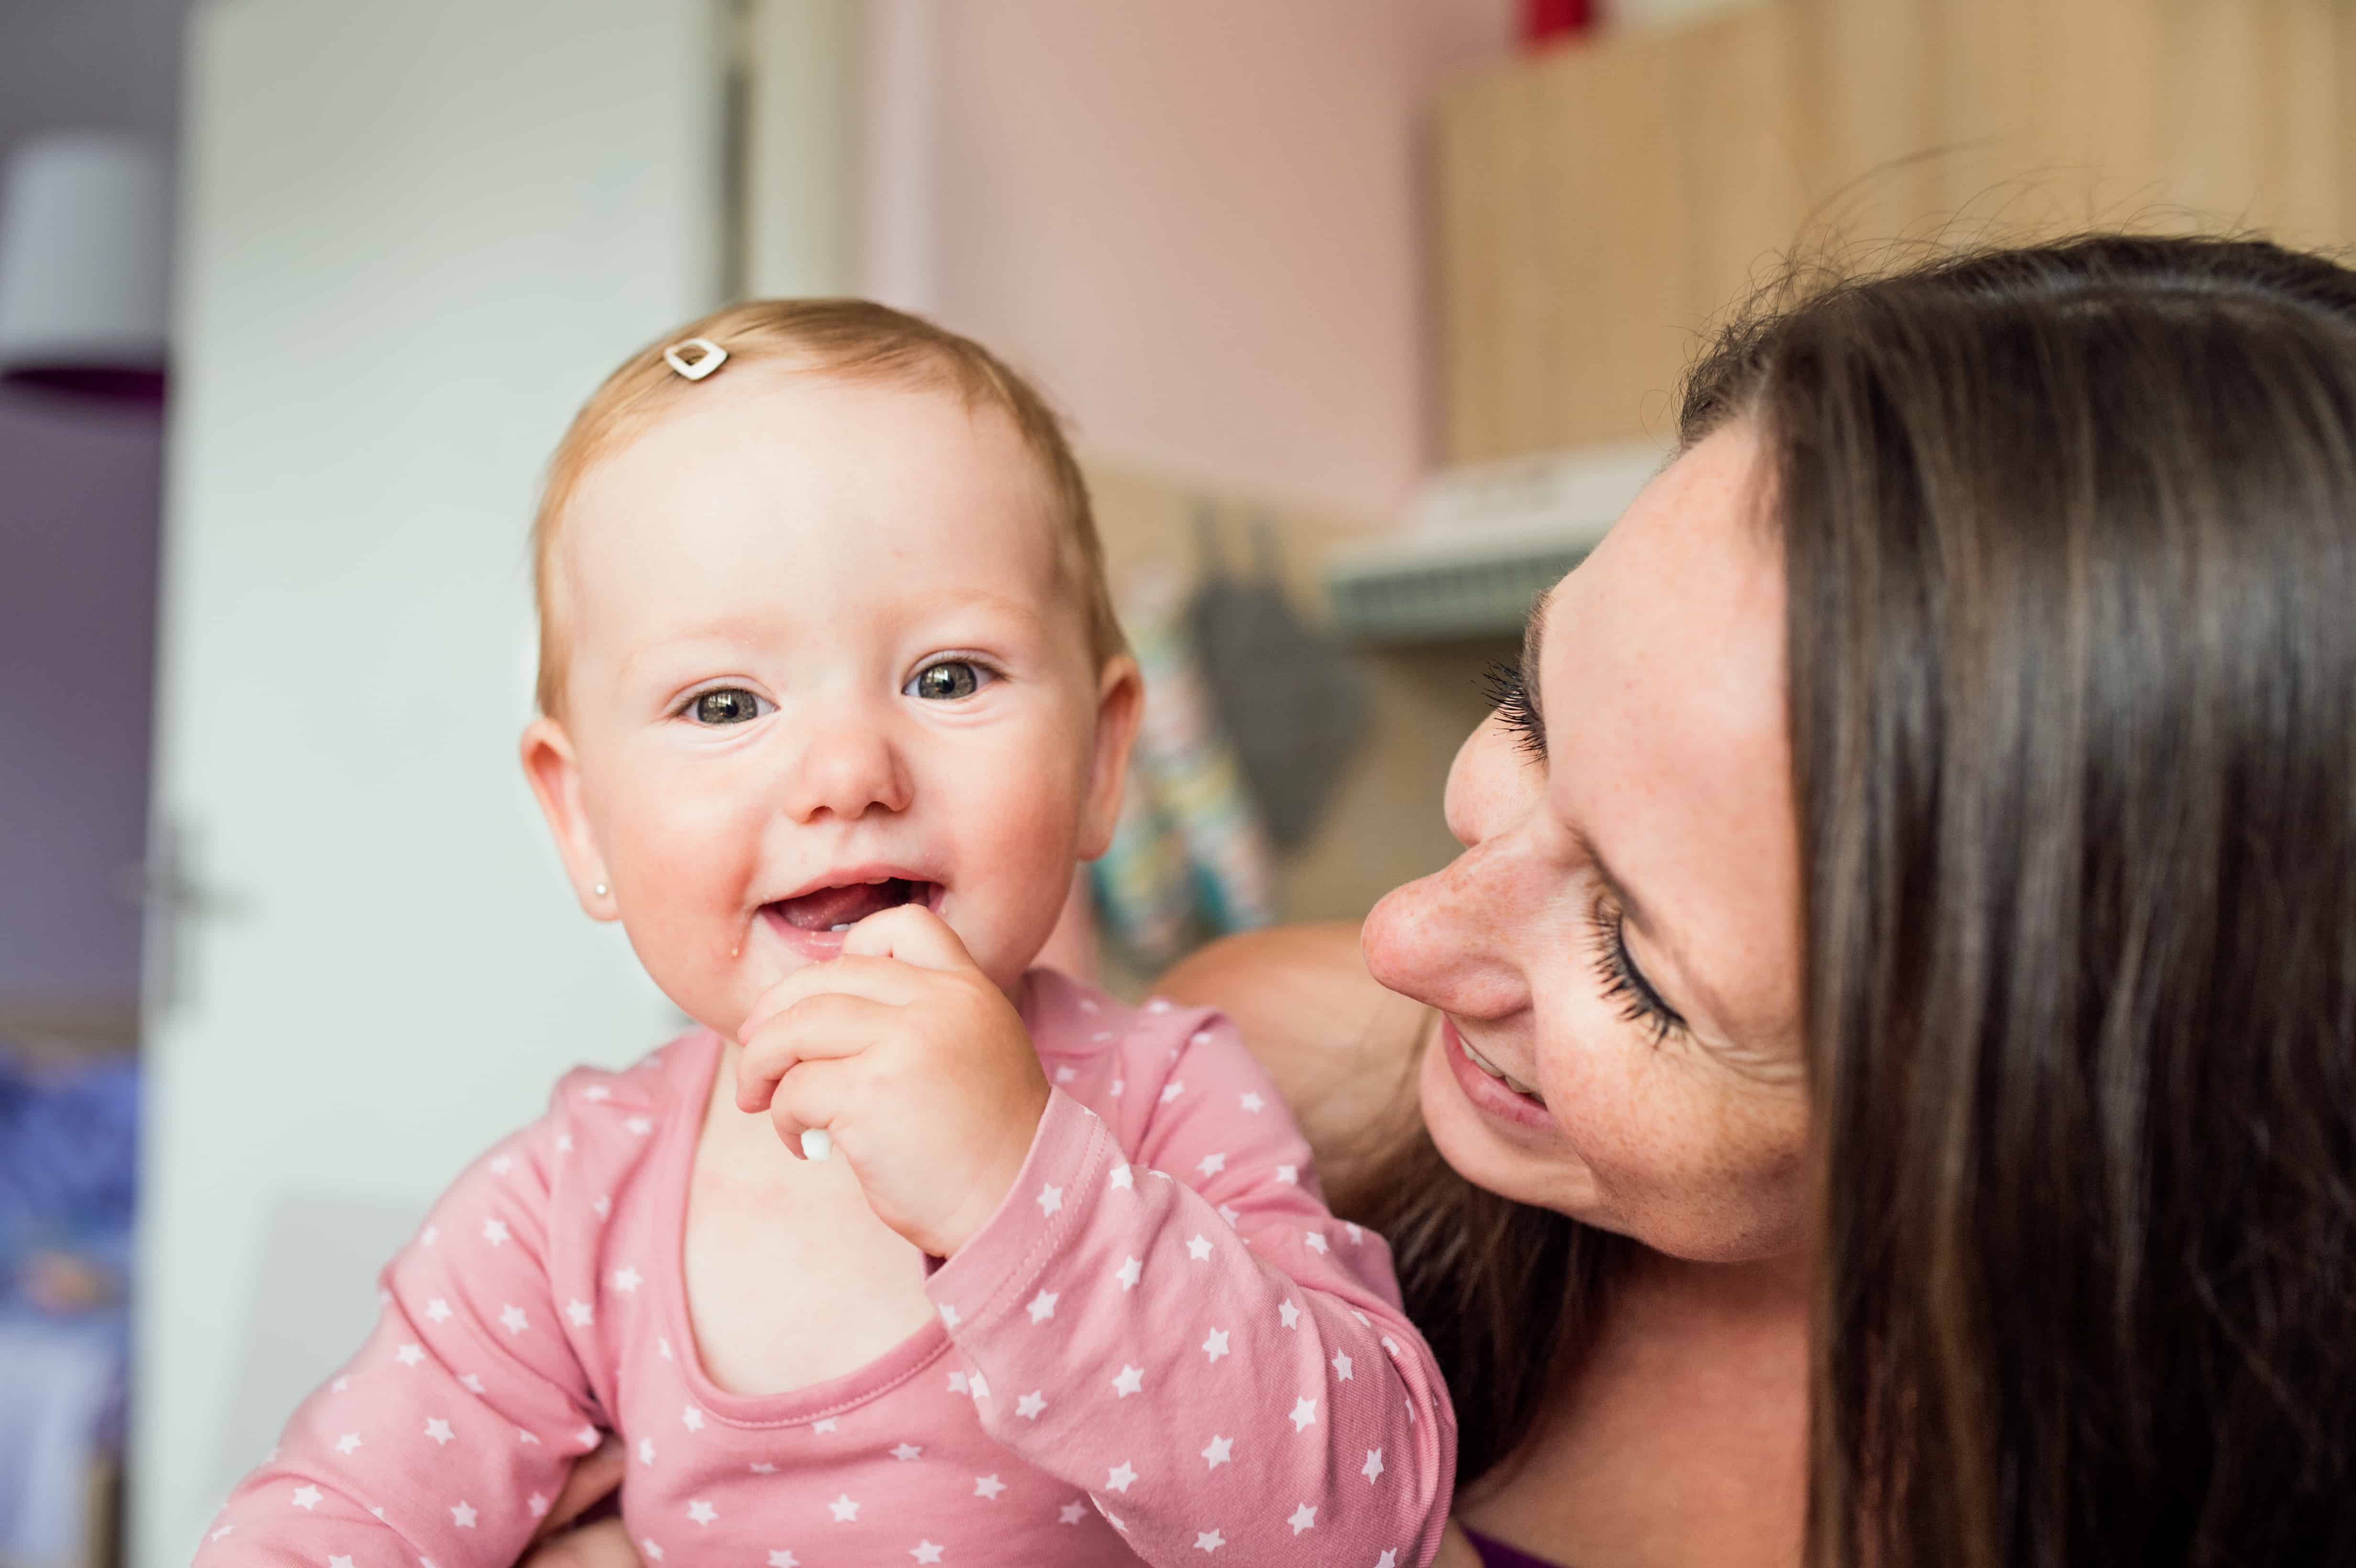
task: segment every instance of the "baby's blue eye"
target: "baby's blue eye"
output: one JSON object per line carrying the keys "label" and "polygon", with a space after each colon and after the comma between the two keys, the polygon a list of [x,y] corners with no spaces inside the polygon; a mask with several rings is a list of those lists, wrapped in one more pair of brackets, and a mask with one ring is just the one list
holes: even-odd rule
{"label": "baby's blue eye", "polygon": [[932,700],[956,700],[972,696],[983,683],[983,672],[971,662],[963,660],[945,660],[924,667],[904,688],[904,694]]}
{"label": "baby's blue eye", "polygon": [[691,705],[690,713],[696,723],[715,726],[743,723],[760,716],[764,705],[761,699],[742,688],[720,688],[700,694]]}

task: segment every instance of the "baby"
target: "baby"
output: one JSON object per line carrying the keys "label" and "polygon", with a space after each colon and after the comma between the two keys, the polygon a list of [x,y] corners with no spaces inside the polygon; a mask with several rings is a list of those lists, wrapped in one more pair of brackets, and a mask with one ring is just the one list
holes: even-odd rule
{"label": "baby", "polygon": [[763,302],[727,308],[627,361],[585,405],[557,452],[534,532],[541,626],[540,706],[522,759],[584,910],[622,925],[648,974],[700,1026],[626,1071],[569,1073],[544,1115],[466,1171],[383,1275],[380,1327],[230,1499],[197,1562],[507,1568],[523,1552],[576,1459],[613,1433],[629,1455],[619,1508],[646,1562],[755,1565],[1287,1562],[1407,1568],[1436,1551],[1450,1494],[1454,1423],[1428,1349],[1403,1316],[1382,1239],[1329,1215],[1286,1107],[1224,1019],[1157,1001],[1135,1011],[1033,962],[1055,925],[1076,865],[1108,843],[1141,693],[1110,609],[1086,489],[1055,419],[1034,391],[979,346],[877,304]]}

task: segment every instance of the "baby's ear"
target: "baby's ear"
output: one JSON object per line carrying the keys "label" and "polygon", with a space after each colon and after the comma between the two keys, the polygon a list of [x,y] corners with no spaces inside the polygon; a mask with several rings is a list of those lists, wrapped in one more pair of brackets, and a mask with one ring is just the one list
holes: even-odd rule
{"label": "baby's ear", "polygon": [[1107,663],[1101,675],[1091,776],[1083,809],[1078,845],[1079,859],[1089,861],[1102,855],[1108,847],[1119,813],[1126,774],[1141,713],[1143,695],[1141,677],[1135,660],[1124,652]]}
{"label": "baby's ear", "polygon": [[519,751],[526,775],[546,820],[584,911],[595,920],[611,921],[619,915],[604,858],[582,804],[579,767],[569,735],[558,720],[541,715],[525,728]]}

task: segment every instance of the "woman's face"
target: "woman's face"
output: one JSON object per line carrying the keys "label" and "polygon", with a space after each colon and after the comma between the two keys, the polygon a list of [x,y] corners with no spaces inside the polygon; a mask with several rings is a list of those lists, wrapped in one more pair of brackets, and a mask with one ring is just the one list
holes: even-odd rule
{"label": "woman's face", "polygon": [[1419,1070],[1422,1109],[1437,1147],[1478,1185],[1629,1235],[1666,1254],[1719,1262],[1769,1257],[1802,1244],[1806,1127],[1802,1058],[1798,856],[1784,688],[1784,589],[1779,542],[1759,502],[1756,439],[1740,426],[1723,429],[1682,455],[1645,489],[1596,551],[1533,612],[1524,665],[1526,702],[1509,701],[1461,748],[1447,787],[1447,821],[1466,849],[1444,870],[1393,891],[1365,926],[1365,955],[1376,978],[1446,1015]]}

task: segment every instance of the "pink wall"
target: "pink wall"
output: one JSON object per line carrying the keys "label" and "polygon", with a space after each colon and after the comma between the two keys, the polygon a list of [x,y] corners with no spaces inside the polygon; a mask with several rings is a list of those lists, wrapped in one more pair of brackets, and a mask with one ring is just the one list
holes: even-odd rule
{"label": "pink wall", "polygon": [[[898,219],[870,224],[870,272],[882,288],[1009,353],[1047,383],[1089,450],[1230,486],[1381,515],[1395,507],[1418,475],[1427,446],[1419,137],[1422,112],[1438,82],[1507,51],[1515,0],[1193,0],[1182,5],[1104,5],[1101,0],[910,0],[913,6],[873,33],[873,84],[898,99],[897,133],[880,138],[872,208]],[[930,216],[908,220],[911,190]]]}

